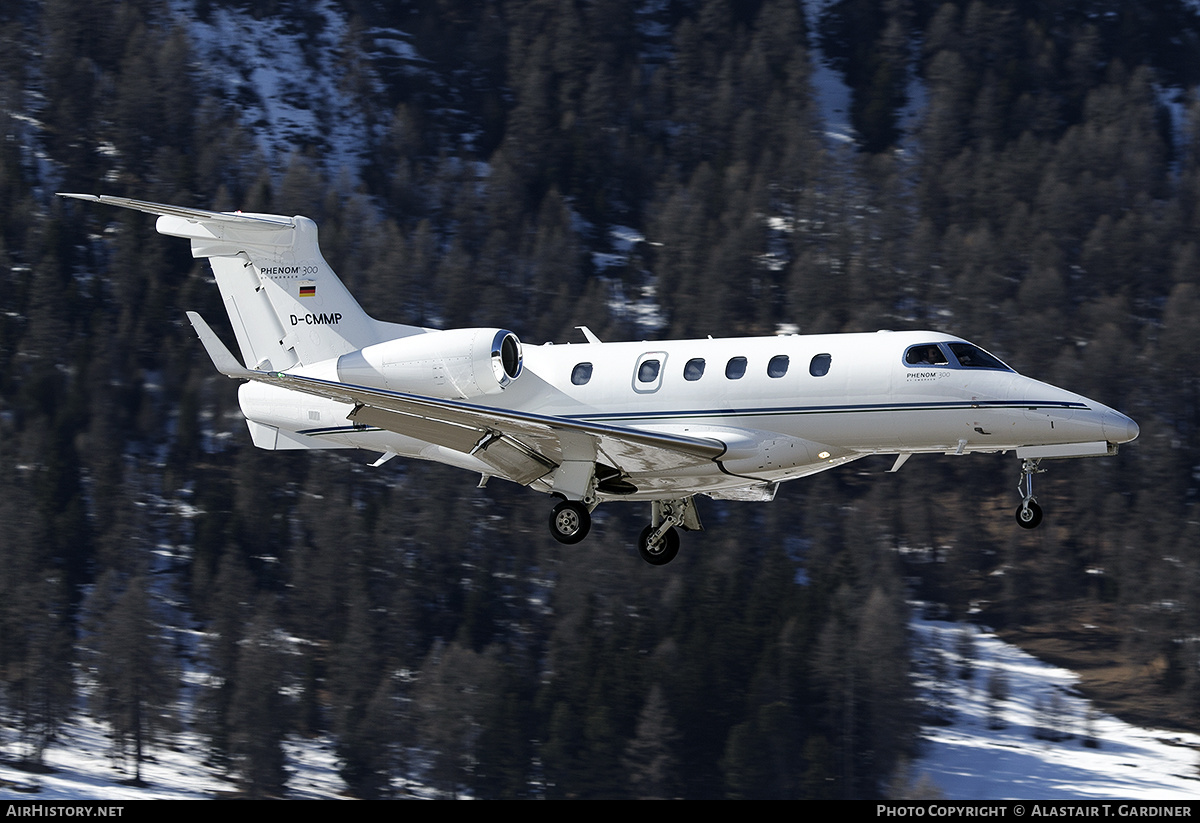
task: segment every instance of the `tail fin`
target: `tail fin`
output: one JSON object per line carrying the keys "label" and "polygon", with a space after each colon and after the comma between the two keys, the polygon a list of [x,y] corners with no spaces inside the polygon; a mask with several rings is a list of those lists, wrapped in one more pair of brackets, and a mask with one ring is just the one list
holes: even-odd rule
{"label": "tail fin", "polygon": [[368,316],[325,261],[319,249],[317,226],[309,217],[215,212],[116,197],[79,194],[61,195],[160,215],[155,228],[161,234],[190,239],[193,257],[209,258],[246,366],[253,369],[282,370],[331,358],[389,339],[424,332],[423,328],[379,322]]}

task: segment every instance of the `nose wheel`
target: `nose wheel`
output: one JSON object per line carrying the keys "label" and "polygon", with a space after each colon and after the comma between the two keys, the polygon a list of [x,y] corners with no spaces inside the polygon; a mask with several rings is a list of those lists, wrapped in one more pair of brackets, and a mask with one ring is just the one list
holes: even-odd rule
{"label": "nose wheel", "polygon": [[1031,500],[1020,504],[1016,509],[1015,516],[1018,524],[1025,529],[1034,529],[1043,521],[1043,512],[1040,506],[1035,502]]}
{"label": "nose wheel", "polygon": [[1016,508],[1015,517],[1018,525],[1026,529],[1033,529],[1038,527],[1043,519],[1043,511],[1036,501],[1033,491],[1033,475],[1045,471],[1039,468],[1040,459],[1026,459],[1022,461],[1021,472],[1021,477],[1018,484],[1018,490],[1022,497],[1022,503]]}

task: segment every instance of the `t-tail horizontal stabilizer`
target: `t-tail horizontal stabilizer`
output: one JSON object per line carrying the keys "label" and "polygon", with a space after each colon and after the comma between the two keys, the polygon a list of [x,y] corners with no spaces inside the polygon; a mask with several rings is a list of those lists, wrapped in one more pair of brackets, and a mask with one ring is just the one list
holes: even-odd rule
{"label": "t-tail horizontal stabilizer", "polygon": [[187,316],[198,335],[204,347],[218,371],[231,378],[252,378],[256,373],[243,367],[232,354],[207,323],[197,312],[189,311]]}
{"label": "t-tail horizontal stabilizer", "polygon": [[238,224],[241,228],[259,228],[267,230],[277,230],[281,228],[293,228],[295,223],[294,219],[279,215],[250,214],[219,212],[175,206],[115,196],[59,192],[58,196],[130,209],[156,215],[176,217],[193,222]]}

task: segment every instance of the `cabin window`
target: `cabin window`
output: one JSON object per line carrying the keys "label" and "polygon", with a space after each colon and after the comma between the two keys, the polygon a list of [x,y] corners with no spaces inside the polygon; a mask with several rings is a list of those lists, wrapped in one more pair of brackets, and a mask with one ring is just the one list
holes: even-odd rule
{"label": "cabin window", "polygon": [[971,368],[995,369],[1009,371],[1009,367],[997,358],[976,346],[966,343],[949,343],[949,347],[961,366]]}
{"label": "cabin window", "polygon": [[729,379],[733,380],[740,379],[744,376],[747,366],[747,358],[743,357],[735,357],[728,360],[725,370],[725,376]]}
{"label": "cabin window", "polygon": [[929,365],[948,365],[948,359],[940,347],[935,343],[918,345],[910,347],[905,355],[905,363],[912,366]]}
{"label": "cabin window", "polygon": [[831,355],[827,353],[823,353],[814,356],[810,362],[810,374],[815,377],[822,377],[828,374],[831,366]]}
{"label": "cabin window", "polygon": [[639,356],[634,366],[632,378],[632,387],[635,392],[642,393],[651,393],[656,391],[661,387],[664,371],[663,367],[667,359],[667,353],[659,351],[660,352],[646,352]]}
{"label": "cabin window", "polygon": [[638,381],[642,383],[653,383],[658,379],[661,363],[657,360],[652,359],[643,361],[640,365],[638,371]]}
{"label": "cabin window", "polygon": [[705,360],[702,358],[693,358],[686,363],[683,373],[684,379],[688,381],[697,381],[703,376],[705,367]]}
{"label": "cabin window", "polygon": [[590,381],[593,369],[593,364],[589,362],[585,362],[576,365],[573,370],[571,376],[571,382],[575,385],[585,385]]}
{"label": "cabin window", "polygon": [[787,374],[789,363],[789,357],[786,355],[776,355],[770,359],[767,369],[768,376],[772,378],[781,378]]}

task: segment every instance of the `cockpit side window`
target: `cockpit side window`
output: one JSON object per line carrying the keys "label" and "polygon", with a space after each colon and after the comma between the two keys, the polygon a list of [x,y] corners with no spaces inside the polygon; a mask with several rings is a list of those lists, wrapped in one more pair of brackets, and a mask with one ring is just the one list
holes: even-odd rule
{"label": "cockpit side window", "polygon": [[948,365],[949,361],[942,349],[937,344],[932,343],[928,344],[921,344],[910,347],[907,351],[904,359],[906,364],[914,366],[929,365]]}
{"label": "cockpit side window", "polygon": [[949,343],[948,346],[961,366],[968,368],[994,369],[998,370],[1011,371],[1009,367],[997,358],[980,348],[968,343]]}

